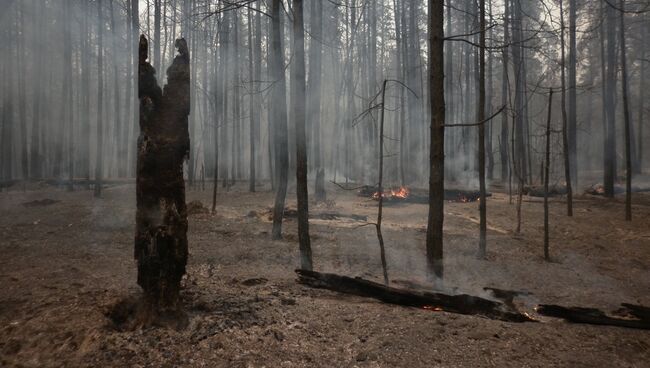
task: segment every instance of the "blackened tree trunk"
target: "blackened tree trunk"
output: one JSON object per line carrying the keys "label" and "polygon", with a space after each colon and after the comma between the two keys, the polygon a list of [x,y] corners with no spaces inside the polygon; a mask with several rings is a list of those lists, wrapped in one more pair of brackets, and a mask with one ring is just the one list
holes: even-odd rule
{"label": "blackened tree trunk", "polygon": [[623,0],[619,0],[619,25],[620,27],[619,34],[621,65],[621,75],[622,97],[624,117],[624,131],[626,171],[626,188],[625,217],[626,221],[632,221],[631,200],[632,162],[631,141],[631,127],[629,106],[628,93],[627,56],[625,33],[625,16],[624,7],[625,5]]}
{"label": "blackened tree trunk", "polygon": [[429,208],[426,240],[427,268],[429,277],[443,279],[443,241],[444,199],[444,128],[445,116],[444,93],[444,62],[443,49],[444,33],[443,28],[444,0],[428,0],[428,20],[429,46],[430,54],[428,59],[429,81],[429,94],[431,110],[429,163],[430,167],[429,182]]}
{"label": "blackened tree trunk", "polygon": [[281,39],[280,0],[273,0],[271,10],[272,21],[271,32],[271,53],[269,62],[272,79],[274,84],[271,97],[271,104],[270,109],[272,110],[274,133],[275,154],[277,162],[275,168],[277,172],[278,178],[274,208],[273,219],[272,238],[278,240],[282,238],[282,223],[288,180],[288,140],[287,123],[286,100],[286,84],[284,71],[283,52],[281,46]]}
{"label": "blackened tree trunk", "polygon": [[104,70],[103,63],[103,31],[104,25],[102,0],[98,0],[97,6],[98,8],[98,37],[97,41],[98,45],[98,83],[97,87],[98,91],[97,102],[98,100],[97,111],[97,133],[96,160],[95,173],[94,196],[100,198],[102,186],[103,164],[103,101],[103,74]]}
{"label": "blackened tree trunk", "polygon": [[143,311],[140,317],[143,324],[160,323],[171,317],[183,316],[179,298],[180,282],[185,272],[188,253],[187,230],[188,225],[185,198],[185,185],[183,177],[183,163],[189,156],[190,139],[188,129],[188,118],[190,111],[190,56],[185,39],[176,39],[176,47],[179,53],[167,71],[168,84],[161,90],[155,78],[155,71],[148,61],[148,46],[146,38],[143,34],[140,38],[139,61],[140,135],[138,139],[137,180],[136,196],[137,200],[135,247],[135,258],[138,264],[138,283],[144,291]]}
{"label": "blackened tree trunk", "polygon": [[302,0],[293,0],[293,50],[294,58],[291,68],[291,99],[293,119],[295,124],[296,144],[296,161],[298,228],[299,243],[301,260],[301,268],[305,270],[312,270],[312,256],[309,231],[308,212],[307,155],[305,124],[306,117],[305,94],[305,72],[304,39],[303,4]]}
{"label": "blackened tree trunk", "polygon": [[603,151],[605,156],[604,179],[605,197],[614,198],[614,186],[616,178],[616,117],[615,96],[617,67],[616,56],[616,11],[608,2],[605,6],[605,17],[607,41],[607,49],[606,56],[607,60],[606,83],[607,87],[605,90],[606,97],[605,102],[607,118],[607,131],[605,137],[605,146]]}

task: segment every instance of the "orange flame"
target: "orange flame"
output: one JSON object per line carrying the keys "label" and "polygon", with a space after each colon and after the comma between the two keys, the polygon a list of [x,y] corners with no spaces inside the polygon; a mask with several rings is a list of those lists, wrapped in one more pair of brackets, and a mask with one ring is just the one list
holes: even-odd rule
{"label": "orange flame", "polygon": [[438,307],[426,305],[422,307],[423,309],[431,311],[442,311],[444,310],[440,307]]}
{"label": "orange flame", "polygon": [[[389,199],[394,198],[402,199],[406,199],[409,195],[410,191],[407,187],[401,186],[401,187],[394,189],[396,188],[391,188],[390,190],[386,190],[381,193],[381,197]],[[374,199],[379,199],[380,195],[379,190],[372,195],[373,200]]]}

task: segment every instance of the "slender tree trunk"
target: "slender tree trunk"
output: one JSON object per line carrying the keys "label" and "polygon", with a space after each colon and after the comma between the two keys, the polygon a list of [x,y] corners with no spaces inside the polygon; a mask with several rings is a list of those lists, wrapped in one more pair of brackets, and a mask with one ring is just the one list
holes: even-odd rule
{"label": "slender tree trunk", "polygon": [[321,66],[323,34],[323,23],[322,19],[323,9],[322,1],[314,1],[311,5],[311,31],[310,29],[311,40],[309,54],[309,100],[308,107],[309,111],[308,116],[312,121],[311,125],[312,129],[313,137],[312,141],[314,146],[313,151],[314,152],[313,161],[316,176],[315,177],[314,193],[316,201],[323,201],[326,199],[325,184],[325,170],[322,164],[321,139]]}
{"label": "slender tree trunk", "polygon": [[[19,45],[18,51],[19,71],[22,76],[19,80],[19,117],[21,136],[21,163],[22,179],[26,181],[29,177],[29,163],[27,139],[27,126],[26,103],[26,86],[25,77],[27,73],[27,55],[25,51],[25,44],[27,40],[25,36],[25,2],[21,1],[18,8],[19,14],[19,23],[21,31],[20,37],[18,41]],[[70,159],[72,160],[72,155],[70,155]],[[69,128],[73,128],[71,124]]]}
{"label": "slender tree trunk", "polygon": [[621,62],[621,80],[624,120],[625,144],[626,179],[625,221],[632,221],[631,199],[632,195],[631,190],[632,175],[631,128],[629,105],[628,92],[627,55],[625,33],[625,4],[623,0],[619,0],[619,12],[620,30],[619,35]]}
{"label": "slender tree trunk", "polygon": [[546,261],[550,261],[549,248],[549,209],[548,202],[549,180],[550,156],[550,135],[551,131],[550,128],[552,108],[552,103],[553,91],[551,88],[549,92],[548,111],[545,136],[546,136],[545,160],[544,169],[544,213],[544,257]]}
{"label": "slender tree trunk", "polygon": [[564,161],[565,177],[567,192],[567,216],[573,216],[573,210],[572,187],[571,175],[570,150],[568,134],[568,124],[566,106],[566,83],[565,72],[566,68],[565,57],[565,40],[564,31],[565,27],[564,18],[563,0],[560,0],[561,36],[561,71],[562,103],[562,119],[563,123],[562,128],[563,150]]}
{"label": "slender tree trunk", "polygon": [[616,120],[615,93],[617,68],[616,59],[616,35],[615,14],[616,10],[609,5],[605,5],[605,17],[607,40],[607,63],[606,82],[607,88],[605,89],[606,99],[605,103],[607,118],[607,131],[605,137],[605,145],[604,149],[605,159],[604,177],[605,197],[614,198],[614,186],[616,179]]}
{"label": "slender tree trunk", "polygon": [[293,51],[294,57],[291,68],[291,99],[293,119],[295,124],[296,144],[296,162],[298,225],[298,232],[301,261],[301,268],[305,270],[313,270],[312,255],[309,231],[308,212],[307,153],[305,127],[306,114],[305,97],[305,72],[304,39],[303,4],[302,0],[293,0]]}
{"label": "slender tree trunk", "polygon": [[383,275],[385,285],[388,286],[389,282],[384,242],[383,236],[381,230],[383,210],[383,200],[384,196],[383,185],[383,156],[384,152],[383,148],[384,140],[385,102],[385,96],[387,80],[384,80],[381,92],[381,104],[379,138],[379,159],[378,182],[378,189],[379,197],[377,221],[375,226],[380,247],[380,257],[382,265]]}
{"label": "slender tree trunk", "polygon": [[103,91],[104,87],[103,80],[103,73],[104,69],[103,64],[103,32],[104,24],[102,0],[98,0],[97,4],[98,12],[98,38],[97,42],[98,46],[98,82],[97,86],[98,92],[97,101],[97,134],[96,157],[95,175],[94,194],[95,197],[101,197],[103,167],[103,105]]}
{"label": "slender tree trunk", "polygon": [[[486,233],[487,229],[486,199],[486,184],[485,171],[486,167],[485,140],[485,123],[479,125],[478,143],[479,151],[478,159],[479,171],[479,180],[480,196],[479,200],[480,224],[479,248],[478,257],[483,260],[486,255]],[[486,79],[485,56],[486,38],[485,0],[479,0],[480,12],[480,36],[479,59],[479,94],[478,121],[482,123],[485,119],[486,97],[485,83]]]}
{"label": "slender tree trunk", "polygon": [[154,41],[153,39],[154,47],[154,67],[158,77],[162,79],[164,76],[161,70],[161,12],[161,0],[154,0]]}
{"label": "slender tree trunk", "polygon": [[[41,136],[41,103],[44,92],[44,88],[36,88],[34,93],[33,116],[33,121],[31,134],[30,155],[30,177],[34,179],[42,177],[42,160],[40,134]],[[37,53],[35,72],[35,80],[41,81],[43,78],[44,53],[41,41],[44,36],[44,22],[38,21],[36,27],[38,32],[34,32],[33,47],[37,50],[42,51]],[[35,19],[43,19],[45,12],[43,6],[36,1],[33,1],[34,6],[33,8]],[[87,20],[84,16],[84,27],[87,27]],[[85,51],[82,55],[88,55]]]}
{"label": "slender tree trunk", "polygon": [[637,134],[637,174],[641,174],[643,171],[643,164],[644,160],[643,153],[644,143],[645,107],[645,100],[646,98],[645,89],[648,85],[646,82],[646,71],[648,60],[648,40],[650,36],[650,22],[647,15],[643,19],[643,26],[642,49],[641,57],[643,60],[640,66],[639,89],[638,123]]}
{"label": "slender tree trunk", "polygon": [[572,182],[571,188],[577,187],[578,183],[577,150],[577,123],[576,68],[576,61],[577,55],[576,40],[577,0],[569,0],[569,39],[568,72],[568,140],[570,175]]}
{"label": "slender tree trunk", "polygon": [[430,143],[430,149],[429,162],[430,166],[429,185],[429,208],[426,240],[427,268],[429,277],[443,279],[443,231],[444,209],[444,132],[445,116],[444,93],[444,58],[443,53],[444,33],[443,28],[444,0],[428,0],[428,20],[429,46],[430,54],[428,59],[429,81],[429,95],[431,108]]}
{"label": "slender tree trunk", "polygon": [[121,105],[119,75],[119,68],[118,61],[122,55],[118,51],[118,46],[117,42],[118,38],[118,34],[116,29],[116,25],[113,6],[114,0],[110,0],[110,17],[112,38],[113,58],[114,96],[115,100],[114,117],[115,136],[116,164],[118,168],[118,177],[120,172],[120,167],[127,164],[123,160],[121,154],[122,148],[126,142],[122,142],[122,134],[123,124],[121,120]]}
{"label": "slender tree trunk", "polygon": [[[502,116],[500,138],[500,150],[501,172],[501,180],[504,184],[509,176],[508,138],[508,114],[504,113]],[[507,47],[504,47],[502,51],[502,65],[503,69],[501,95],[501,101],[503,106],[508,105],[508,95],[509,91],[508,78],[508,71],[509,51]],[[510,41],[509,32],[510,28],[509,23],[509,1],[506,0],[504,6],[505,10],[504,23],[504,44],[508,44]]]}

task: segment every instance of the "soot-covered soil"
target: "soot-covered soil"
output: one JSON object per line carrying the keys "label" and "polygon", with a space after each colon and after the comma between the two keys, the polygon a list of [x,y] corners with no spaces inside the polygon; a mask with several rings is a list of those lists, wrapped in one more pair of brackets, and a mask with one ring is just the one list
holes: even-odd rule
{"label": "soot-covered soil", "polygon": [[[376,301],[297,285],[293,269],[299,264],[296,219],[289,219],[284,228],[285,241],[271,241],[269,210],[274,198],[268,190],[247,194],[244,185],[219,193],[216,214],[205,213],[200,206],[193,206],[189,230],[190,258],[182,296],[190,317],[190,326],[182,331],[159,329],[120,331],[107,315],[117,303],[138,294],[133,257],[135,198],[133,185],[107,187],[102,199],[93,199],[91,191],[80,189],[71,193],[45,186],[0,193],[0,367],[390,367],[594,367],[643,367],[650,363],[650,332],[612,327],[567,324],[560,320],[539,317],[542,323],[513,324],[481,318],[383,304]],[[531,292],[526,298],[516,300],[519,307],[535,316],[533,307],[538,303],[591,306],[613,311],[622,302],[650,305],[650,194],[635,194],[634,222],[623,222],[623,202],[588,196],[576,198],[574,218],[567,218],[561,198],[551,201],[551,264],[542,259],[542,207],[540,199],[524,197],[522,234],[514,236],[515,208],[506,195],[496,192],[488,201],[488,261],[475,259],[478,235],[477,203],[447,203],[445,209],[445,286],[486,297],[483,286]],[[332,186],[327,203],[310,206],[313,213],[337,212],[351,217],[311,219],[312,243],[316,270],[382,280],[375,230],[357,216],[376,217],[376,203]],[[394,286],[402,287],[408,281],[424,283],[424,243],[427,208],[421,204],[394,205],[385,208],[384,229],[390,275]],[[188,190],[188,200],[210,205],[210,191]],[[295,192],[289,193],[289,206],[295,208]]]}

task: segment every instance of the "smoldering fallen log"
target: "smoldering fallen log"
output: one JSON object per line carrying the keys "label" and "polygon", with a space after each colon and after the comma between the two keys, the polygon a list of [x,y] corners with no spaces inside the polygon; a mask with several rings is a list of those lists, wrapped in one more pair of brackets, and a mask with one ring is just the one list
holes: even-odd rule
{"label": "smoldering fallen log", "polygon": [[636,318],[620,318],[609,316],[599,309],[578,307],[567,307],[556,305],[539,305],[536,309],[538,314],[550,317],[560,318],[572,323],[613,326],[640,329],[650,329],[650,308],[641,306],[626,304],[622,304],[624,309],[617,311],[620,315],[624,312]]}
{"label": "smoldering fallen log", "polygon": [[[605,196],[605,187],[601,184],[595,184],[586,189],[585,192],[587,194],[597,196]],[[625,187],[620,185],[614,185],[614,194],[617,195],[625,193]],[[632,186],[632,192],[636,193],[645,192],[650,192],[650,188],[643,188],[636,186]]]}
{"label": "smoldering fallen log", "polygon": [[[350,214],[346,214],[342,213],[329,211],[323,212],[318,212],[312,211],[308,214],[310,219],[317,219],[331,221],[343,219],[348,219],[356,221],[367,221],[369,217],[362,215]],[[294,218],[294,219],[298,217],[297,209],[287,207],[284,211],[283,217],[286,218]],[[269,219],[273,220],[272,219],[273,213],[272,209],[269,209],[268,213]]]}
{"label": "smoldering fallen log", "polygon": [[[541,197],[543,198],[545,194],[543,186],[524,186],[523,190],[523,194],[533,197]],[[562,196],[567,194],[567,187],[563,185],[550,185],[548,191],[549,197]]]}
{"label": "smoldering fallen log", "polygon": [[297,282],[312,287],[326,289],[343,293],[376,299],[386,303],[431,310],[440,310],[448,312],[469,315],[478,315],[492,319],[513,322],[535,322],[535,320],[524,314],[499,302],[466,294],[450,295],[434,292],[425,292],[393,288],[374,282],[360,278],[354,278],[333,274],[302,270],[296,270],[298,277]]}

